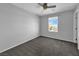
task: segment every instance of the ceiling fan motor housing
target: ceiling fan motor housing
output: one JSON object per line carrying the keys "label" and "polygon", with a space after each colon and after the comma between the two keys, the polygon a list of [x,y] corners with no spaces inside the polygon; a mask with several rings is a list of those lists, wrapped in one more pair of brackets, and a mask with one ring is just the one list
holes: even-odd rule
{"label": "ceiling fan motor housing", "polygon": [[43,8],[46,9],[47,9],[47,3],[44,3]]}

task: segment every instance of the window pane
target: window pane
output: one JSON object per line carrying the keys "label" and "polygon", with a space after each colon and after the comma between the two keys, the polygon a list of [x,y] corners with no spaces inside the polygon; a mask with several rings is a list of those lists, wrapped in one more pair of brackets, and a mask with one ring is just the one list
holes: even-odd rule
{"label": "window pane", "polygon": [[48,30],[51,32],[58,32],[58,17],[52,17],[48,18]]}

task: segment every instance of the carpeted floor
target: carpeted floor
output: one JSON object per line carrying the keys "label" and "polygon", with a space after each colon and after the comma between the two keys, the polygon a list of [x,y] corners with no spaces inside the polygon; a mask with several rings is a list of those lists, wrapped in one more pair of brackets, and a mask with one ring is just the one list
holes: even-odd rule
{"label": "carpeted floor", "polygon": [[30,41],[16,47],[4,52],[0,54],[0,56],[78,56],[79,54],[78,55],[77,45],[73,43],[59,40],[46,37],[44,37],[40,36],[40,37],[34,39]]}

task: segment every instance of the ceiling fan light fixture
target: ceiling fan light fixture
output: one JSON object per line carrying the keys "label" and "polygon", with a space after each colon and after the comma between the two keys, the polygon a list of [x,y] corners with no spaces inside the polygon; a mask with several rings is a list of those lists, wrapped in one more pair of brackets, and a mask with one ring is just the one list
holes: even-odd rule
{"label": "ceiling fan light fixture", "polygon": [[49,8],[55,8],[56,6],[57,5],[48,6],[47,3],[42,3],[44,4],[39,3],[40,6],[45,10]]}

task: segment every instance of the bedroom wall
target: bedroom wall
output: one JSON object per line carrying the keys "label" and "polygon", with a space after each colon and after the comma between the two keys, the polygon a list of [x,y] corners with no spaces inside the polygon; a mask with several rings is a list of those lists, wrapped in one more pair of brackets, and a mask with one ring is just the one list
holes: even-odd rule
{"label": "bedroom wall", "polygon": [[[73,37],[73,15],[74,11],[73,10],[69,10],[69,11],[62,12],[49,15],[43,16],[41,16],[41,20],[40,21],[41,24],[40,25],[41,29],[40,30],[41,34],[39,35],[48,37],[53,38],[54,38],[66,41],[74,42]],[[58,24],[59,22],[58,27],[58,32],[49,32],[48,29],[48,18],[51,17],[55,17],[53,16],[58,16]]]}
{"label": "bedroom wall", "polygon": [[0,4],[0,52],[2,52],[6,50],[14,47],[18,45],[28,41],[39,36],[39,17],[36,15],[30,13],[17,7],[10,4],[5,4],[7,3],[3,4]]}

